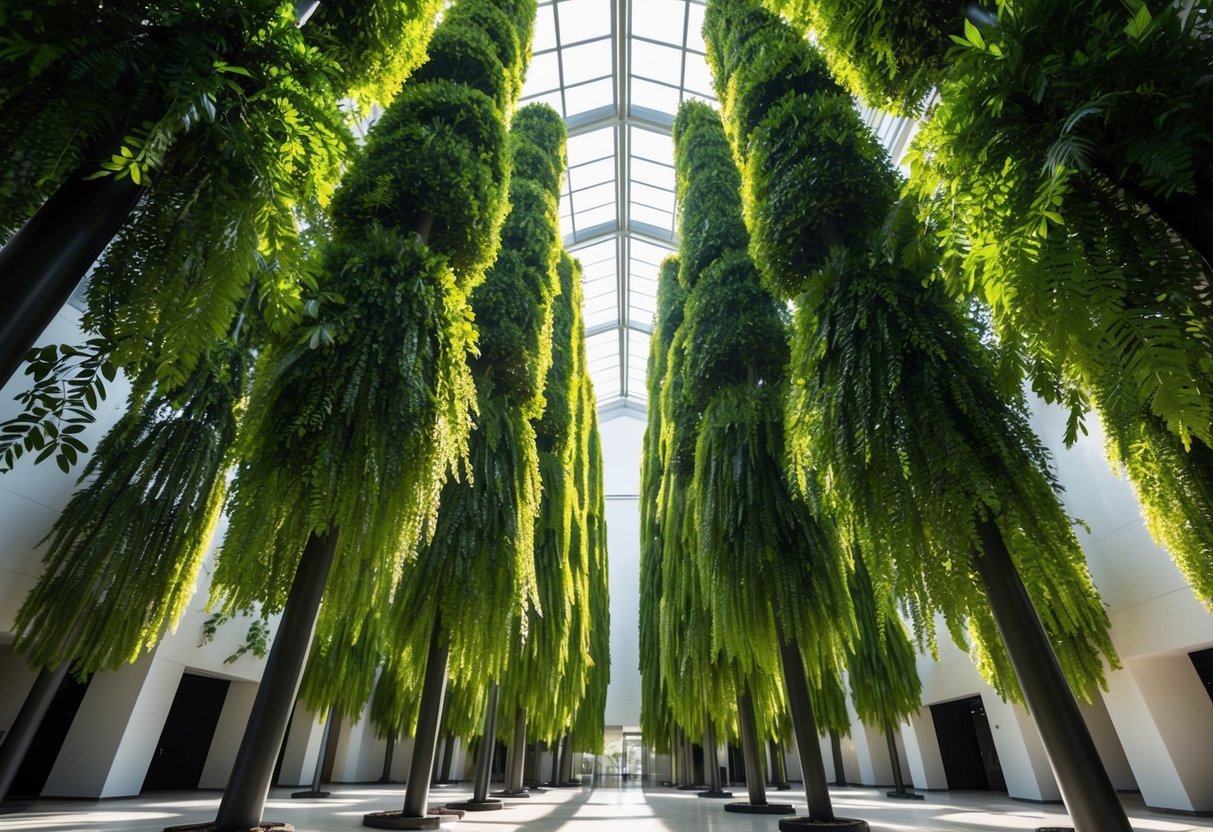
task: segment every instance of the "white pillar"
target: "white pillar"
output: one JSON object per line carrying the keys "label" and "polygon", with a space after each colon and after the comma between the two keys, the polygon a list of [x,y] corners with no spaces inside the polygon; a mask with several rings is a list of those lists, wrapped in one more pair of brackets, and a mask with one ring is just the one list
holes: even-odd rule
{"label": "white pillar", "polygon": [[905,748],[907,764],[907,771],[914,788],[922,790],[937,789],[946,790],[948,786],[934,723],[929,708],[923,707],[903,724],[901,734]]}
{"label": "white pillar", "polygon": [[213,788],[222,789],[226,787],[246,728],[258,687],[257,682],[245,682],[233,680],[230,684],[199,782],[199,788]]}
{"label": "white pillar", "polygon": [[42,793],[46,796],[106,798],[137,795],[141,789],[184,670],[182,664],[146,656],[118,671],[98,673],[93,677]]}
{"label": "white pillar", "polygon": [[296,706],[288,730],[285,749],[276,785],[293,787],[311,785],[324,730],[329,726],[320,722],[320,716],[309,710],[300,701]]}
{"label": "white pillar", "polygon": [[1124,669],[1109,674],[1109,690],[1104,699],[1146,804],[1151,807],[1185,812],[1213,810],[1213,775],[1210,768],[1210,750],[1213,746],[1213,709],[1188,656],[1182,652],[1126,659]]}
{"label": "white pillar", "polygon": [[1060,802],[1061,795],[1035,724],[1025,709],[1019,705],[1012,705],[1002,700],[995,694],[988,692],[981,696],[1010,797],[1037,802]]}

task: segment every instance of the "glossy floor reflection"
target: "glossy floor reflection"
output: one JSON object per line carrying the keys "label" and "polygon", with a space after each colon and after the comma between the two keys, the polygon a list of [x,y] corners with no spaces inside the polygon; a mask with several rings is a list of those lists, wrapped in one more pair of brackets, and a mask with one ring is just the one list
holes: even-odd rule
{"label": "glossy floor reflection", "polygon": [[[720,801],[700,799],[691,793],[630,783],[550,791],[512,802],[501,812],[473,815],[445,828],[462,832],[617,832],[775,832],[777,817],[725,814]],[[1038,806],[984,793],[929,793],[924,801],[906,802],[886,799],[880,790],[854,787],[831,790],[837,814],[866,819],[874,832],[1032,830],[1039,826],[1065,825],[1066,817],[1060,806]],[[167,825],[212,820],[220,797],[214,792],[163,792],[130,799],[91,801],[39,800],[23,814],[0,815],[0,830],[75,832],[82,830],[121,830],[125,832],[157,832]],[[344,832],[361,829],[362,813],[401,806],[403,791],[401,787],[332,785],[332,797],[321,800],[291,800],[288,789],[275,789],[265,818],[291,822],[299,832]],[[1150,812],[1135,795],[1124,798],[1137,832],[1193,832],[1213,829],[1213,819],[1196,819]],[[470,788],[435,788],[431,794],[434,803],[468,799]],[[793,803],[800,812],[805,808],[803,791],[771,792],[769,798]],[[734,788],[737,798],[744,799],[744,788]]]}

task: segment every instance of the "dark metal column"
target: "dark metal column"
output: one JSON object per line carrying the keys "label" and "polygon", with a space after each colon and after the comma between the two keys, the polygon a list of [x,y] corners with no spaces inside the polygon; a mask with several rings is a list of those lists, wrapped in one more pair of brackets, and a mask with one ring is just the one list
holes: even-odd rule
{"label": "dark metal column", "polygon": [[402,815],[407,818],[421,818],[427,815],[430,785],[436,754],[446,683],[449,648],[440,642],[440,622],[436,617],[428,653],[410,770]]}
{"label": "dark metal column", "polygon": [[835,819],[829,795],[824,765],[818,746],[818,733],[809,695],[803,663],[798,646],[785,640],[780,632],[778,639],[789,709],[794,732],[810,817],[819,821],[831,821]]}
{"label": "dark metal column", "polygon": [[987,592],[995,622],[1006,647],[1029,710],[1038,728],[1066,807],[1079,832],[1130,832],[1130,826],[1122,805],[1109,778],[1035,609],[1007,549],[1000,530],[994,522],[978,518],[977,529],[984,553],[974,557],[974,564]]}
{"label": "dark metal column", "polygon": [[287,728],[310,647],[322,598],[338,540],[338,530],[332,529],[322,537],[313,532],[305,546],[266,665],[244,736],[216,818],[218,832],[241,832],[260,824],[277,759]]}

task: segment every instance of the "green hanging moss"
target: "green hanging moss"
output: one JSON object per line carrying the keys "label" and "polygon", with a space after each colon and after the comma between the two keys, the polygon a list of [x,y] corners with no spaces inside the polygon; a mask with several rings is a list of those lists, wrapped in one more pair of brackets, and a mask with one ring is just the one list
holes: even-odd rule
{"label": "green hanging moss", "polygon": [[137,386],[131,397],[128,412],[101,442],[81,474],[82,488],[73,495],[47,536],[43,570],[15,618],[15,648],[33,665],[51,669],[67,661],[82,679],[99,670],[115,670],[156,646],[177,624],[190,598],[223,501],[228,454],[236,431],[236,411],[243,398],[247,380],[245,353],[228,342],[196,370],[189,384],[171,395]]}
{"label": "green hanging moss", "polygon": [[279,335],[297,324],[314,283],[302,226],[323,226],[323,211],[354,147],[350,112],[341,103],[348,93],[367,103],[386,101],[424,54],[439,0],[325,2],[307,26],[297,27],[293,0],[252,0],[238,4],[170,3],[151,1],[119,4],[39,3],[7,15],[0,68],[0,146],[8,162],[0,176],[0,240],[19,228],[52,192],[73,176],[99,174],[153,184],[100,259],[90,279],[85,329],[103,339],[107,357],[134,377],[151,371],[166,389],[185,385],[208,350],[229,332],[251,285],[257,285],[260,312]]}
{"label": "green hanging moss", "polygon": [[915,652],[900,617],[890,612],[891,602],[877,603],[874,586],[862,558],[855,557],[855,567],[850,578],[851,593],[858,626],[858,635],[846,658],[851,694],[856,713],[862,722],[879,727],[894,726],[921,708],[921,681],[917,672]]}
{"label": "green hanging moss", "polygon": [[676,256],[669,256],[661,263],[658,277],[657,312],[651,337],[646,377],[648,408],[646,428],[642,444],[639,509],[641,518],[640,553],[640,618],[639,622],[641,689],[641,727],[646,743],[660,754],[670,749],[676,723],[668,702],[663,676],[660,631],[660,606],[663,593],[661,577],[663,567],[659,499],[662,471],[660,455],[661,411],[659,404],[660,388],[665,372],[667,355],[674,333],[681,321],[685,293],[678,282],[680,265]]}
{"label": "green hanging moss", "polygon": [[849,92],[873,107],[904,115],[919,115],[926,98],[944,74],[947,63],[945,57],[952,44],[949,36],[964,34],[965,9],[962,3],[872,2],[864,0],[765,0],[766,7],[790,21],[799,34],[812,34],[829,61],[830,69]]}
{"label": "green hanging moss", "polygon": [[[216,567],[215,594],[230,608],[260,601],[270,610],[281,608],[302,547],[311,534],[336,528],[341,533],[317,633],[322,641],[343,628],[348,645],[358,644],[360,627],[340,620],[347,610],[385,607],[397,589],[405,559],[434,518],[443,484],[458,459],[465,458],[475,391],[466,360],[475,338],[466,297],[495,253],[509,174],[506,134],[499,110],[482,91],[447,80],[434,79],[406,88],[373,129],[365,151],[334,203],[334,241],[325,252],[321,287],[339,300],[336,311],[323,310],[308,344],[283,343],[266,352],[250,405],[241,466],[233,489],[231,525]],[[427,246],[413,233],[432,219]],[[388,663],[397,666],[400,646],[393,644]],[[352,658],[354,670],[365,673],[365,662]],[[530,41],[529,23],[519,37]]]}
{"label": "green hanging moss", "polygon": [[[1092,584],[1069,520],[1060,508],[1045,451],[1030,430],[1020,402],[999,397],[989,358],[951,301],[932,283],[931,260],[894,260],[888,252],[898,241],[863,242],[892,207],[895,182],[886,158],[845,97],[814,89],[784,95],[750,136],[744,176],[748,219],[755,228],[777,213],[790,241],[818,239],[819,256],[808,259],[799,243],[789,249],[773,235],[755,234],[752,247],[769,253],[757,260],[761,269],[794,268],[804,291],[798,298],[791,367],[795,382],[787,405],[790,457],[802,487],[820,492],[843,529],[856,537],[878,581],[877,599],[897,597],[906,605],[920,639],[933,639],[935,613],[941,613],[959,644],[972,638],[979,668],[1002,694],[1020,695],[972,564],[977,523],[990,518],[1000,530],[1072,685],[1087,696],[1103,679],[1103,660],[1116,664],[1105,612]],[[802,180],[803,197],[771,198],[772,167],[793,166],[824,142],[842,179]],[[729,19],[747,4],[741,2],[710,7],[704,31],[715,52],[730,52],[729,39],[738,29]],[[877,184],[861,223],[848,205],[829,196],[852,177]],[[746,37],[781,39],[784,24],[771,15],[765,25],[751,27]],[[854,227],[849,238],[836,229]]]}

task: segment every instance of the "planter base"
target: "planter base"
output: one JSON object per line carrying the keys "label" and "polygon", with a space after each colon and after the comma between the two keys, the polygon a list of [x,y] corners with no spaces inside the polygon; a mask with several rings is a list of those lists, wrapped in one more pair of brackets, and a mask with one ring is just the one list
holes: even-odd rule
{"label": "planter base", "polygon": [[1075,832],[1073,827],[1038,827],[1035,832]]}
{"label": "planter base", "polygon": [[28,804],[20,802],[4,802],[0,804],[0,814],[6,814],[22,812],[28,810]]}
{"label": "planter base", "polygon": [[782,791],[791,790],[791,785],[787,783],[777,783],[771,785],[770,788],[776,791]]}
{"label": "planter base", "polygon": [[503,802],[499,800],[490,799],[482,802],[472,800],[461,802],[455,802],[446,804],[446,808],[456,810],[468,812],[475,812],[499,810],[504,808]]}
{"label": "planter base", "polygon": [[720,791],[706,790],[697,792],[697,796],[701,798],[718,799],[725,799],[733,797],[733,793],[726,791]]}
{"label": "planter base", "polygon": [[800,816],[781,819],[778,823],[779,832],[809,832],[813,830],[830,830],[830,832],[870,832],[870,827],[866,821],[856,819],[836,817],[834,821],[819,821],[808,817]]}
{"label": "planter base", "polygon": [[[166,827],[165,832],[217,832],[218,828],[215,822],[198,823]],[[282,822],[265,821],[245,832],[295,832],[295,826]]]}
{"label": "planter base", "polygon": [[789,815],[794,813],[794,808],[792,804],[784,803],[769,803],[758,805],[747,802],[732,802],[724,805],[724,810],[728,812],[755,814]]}
{"label": "planter base", "polygon": [[908,800],[924,800],[925,796],[918,793],[907,791],[900,792],[894,791],[886,792],[887,797],[895,799]]}
{"label": "planter base", "polygon": [[531,793],[537,794],[541,794],[546,793],[546,788],[541,787],[537,786],[527,787],[527,791]]}
{"label": "planter base", "polygon": [[438,829],[442,824],[448,824],[460,819],[465,815],[463,811],[441,807],[430,806],[425,817],[405,817],[400,810],[370,813],[363,816],[363,826],[376,829],[407,830]]}
{"label": "planter base", "polygon": [[530,798],[530,793],[524,789],[520,791],[507,791],[503,790],[489,793],[494,797],[523,798]]}
{"label": "planter base", "polygon": [[700,791],[704,789],[704,787],[701,783],[700,785],[685,785],[677,786],[678,790],[685,791]]}
{"label": "planter base", "polygon": [[324,798],[330,796],[330,792],[324,791],[317,791],[308,790],[296,792],[291,794],[291,798]]}

